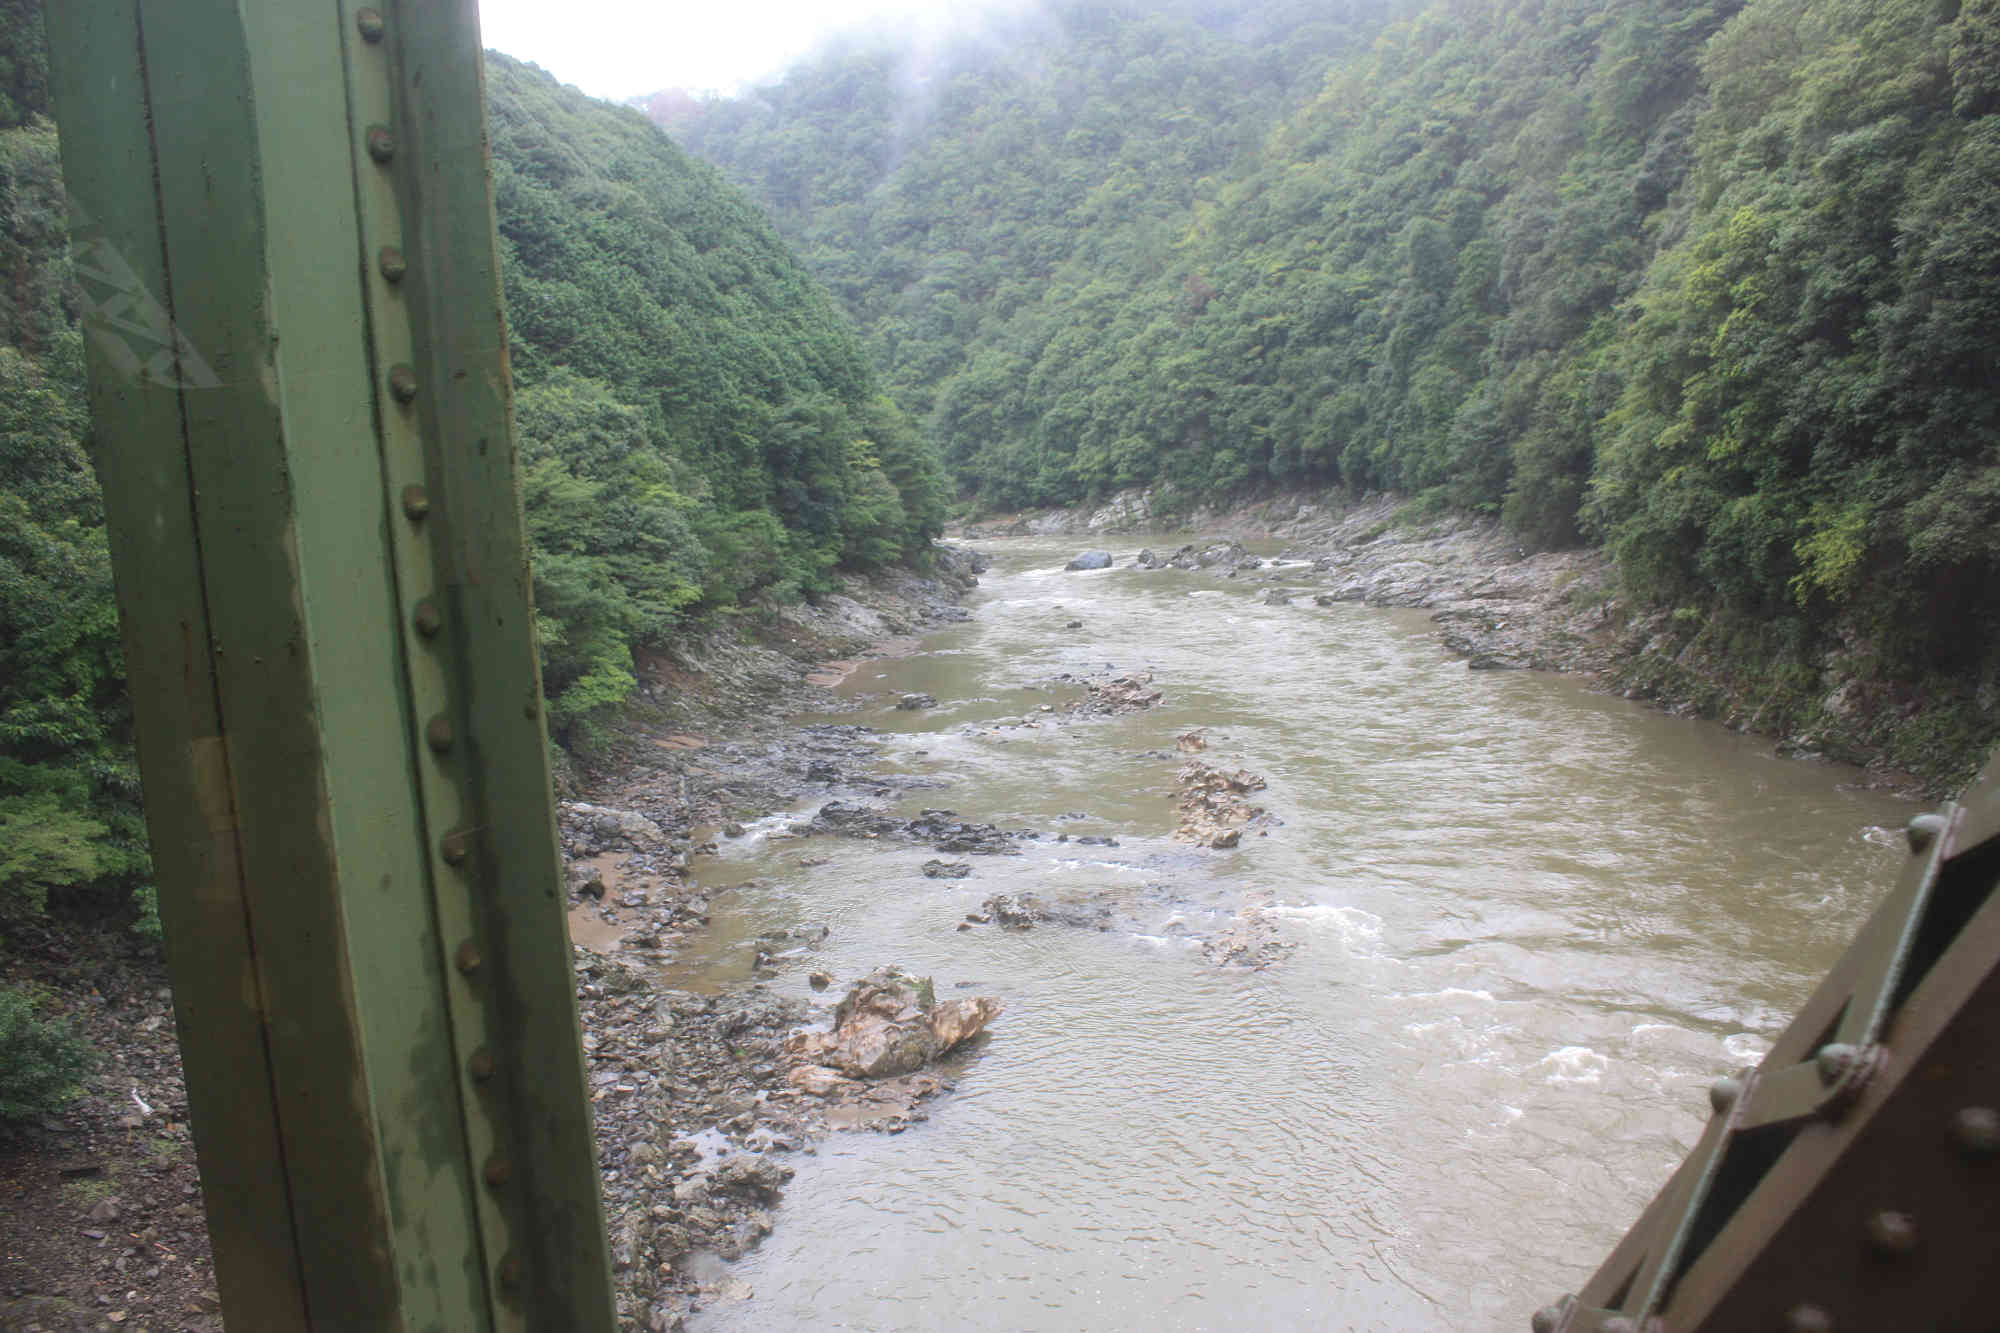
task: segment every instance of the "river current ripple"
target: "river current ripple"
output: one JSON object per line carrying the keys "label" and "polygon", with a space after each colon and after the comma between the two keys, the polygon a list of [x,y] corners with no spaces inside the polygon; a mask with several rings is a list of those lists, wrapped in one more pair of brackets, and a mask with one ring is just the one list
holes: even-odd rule
{"label": "river current ripple", "polygon": [[[1709,1081],[1759,1057],[1886,888],[1907,804],[1851,787],[1852,771],[1773,758],[1767,745],[1530,673],[1472,672],[1438,645],[1422,613],[1263,603],[1267,570],[1235,579],[1129,569],[1130,542],[1111,571],[1063,573],[1075,543],[1016,539],[979,544],[995,556],[966,624],[928,638],[917,656],[866,663],[845,686],[886,736],[884,770],[949,781],[906,800],[1008,827],[1115,836],[1116,848],[1039,841],[1017,858],[977,858],[970,879],[925,880],[926,849],[778,836],[793,813],[762,821],[698,871],[711,884],[752,883],[717,900],[718,927],[686,966],[712,979],[742,975],[756,933],[811,920],[833,928],[815,962],[842,981],[890,961],[1006,1001],[989,1043],[955,1069],[959,1089],[905,1135],[837,1134],[799,1166],[771,1239],[734,1269],[731,1294],[695,1317],[697,1330],[1524,1329],[1531,1310],[1584,1280],[1700,1133]],[[1206,727],[1210,759],[1265,775],[1260,801],[1285,822],[1233,851],[1195,851],[1170,842],[1175,735]],[[1167,701],[1147,714],[1029,730],[979,726],[1062,699],[1039,682],[1109,668],[1153,671]],[[1116,931],[954,929],[988,894],[1104,894],[1140,926]],[[1268,894],[1293,953],[1262,973],[1213,968],[1187,940],[1223,923],[1249,893]],[[896,712],[896,693],[933,692],[936,710]],[[772,984],[808,996],[800,974]]]}

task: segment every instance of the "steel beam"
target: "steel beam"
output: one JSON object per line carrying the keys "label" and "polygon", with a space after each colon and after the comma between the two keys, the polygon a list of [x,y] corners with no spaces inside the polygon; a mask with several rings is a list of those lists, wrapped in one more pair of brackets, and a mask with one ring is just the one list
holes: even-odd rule
{"label": "steel beam", "polygon": [[52,70],[90,354],[91,396],[169,959],[220,1290],[231,1326],[261,1330],[608,1330],[612,1305],[553,824],[493,227],[476,7],[471,0],[99,0],[48,7]]}
{"label": "steel beam", "polygon": [[1696,1150],[1582,1291],[1535,1314],[1536,1333],[1729,1333],[1742,1328],[1812,1333],[1857,1329],[1990,1327],[2000,1301],[2000,954],[2000,756],[1957,804],[1909,822],[1910,859],[1899,882],[1758,1068],[1719,1081],[1710,1093],[1715,1115]]}

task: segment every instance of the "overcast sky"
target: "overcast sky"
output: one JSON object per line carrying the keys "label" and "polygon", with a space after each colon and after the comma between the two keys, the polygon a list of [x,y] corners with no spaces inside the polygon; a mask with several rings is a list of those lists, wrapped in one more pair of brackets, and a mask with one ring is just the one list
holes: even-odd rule
{"label": "overcast sky", "polygon": [[833,32],[882,16],[913,24],[939,23],[949,12],[973,7],[947,0],[698,0],[694,3],[648,0],[480,0],[483,40],[487,46],[534,63],[595,96],[616,100],[673,87],[730,93],[746,83],[777,75]]}

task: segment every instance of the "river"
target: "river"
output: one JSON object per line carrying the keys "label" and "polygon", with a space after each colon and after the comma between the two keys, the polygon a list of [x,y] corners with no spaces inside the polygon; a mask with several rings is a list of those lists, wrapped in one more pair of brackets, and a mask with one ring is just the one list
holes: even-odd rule
{"label": "river", "polygon": [[[924,879],[929,849],[781,834],[796,812],[760,821],[697,872],[719,887],[715,927],[678,969],[684,982],[743,975],[757,933],[809,919],[832,926],[813,963],[845,981],[890,962],[1006,1002],[984,1047],[951,1066],[958,1088],[905,1134],[837,1133],[798,1165],[772,1237],[733,1269],[733,1295],[695,1317],[697,1330],[1525,1329],[1530,1311],[1584,1281],[1699,1134],[1710,1080],[1757,1059],[1857,928],[1897,866],[1908,803],[1853,787],[1854,771],[1773,758],[1766,743],[1662,715],[1548,674],[1471,671],[1439,646],[1423,613],[1262,602],[1259,580],[1126,568],[1065,574],[1074,538],[979,542],[994,557],[966,624],[925,638],[914,655],[866,662],[842,687],[885,734],[880,771],[948,781],[903,803],[1046,834],[1018,857],[979,857],[966,880]],[[1264,775],[1259,801],[1284,822],[1226,852],[1172,843],[1175,735],[1206,727],[1207,759]],[[1108,669],[1153,672],[1166,701],[1149,712],[1036,728],[980,726],[1070,697],[1043,681]],[[1133,930],[955,928],[985,897],[1000,891],[1113,900]],[[1211,966],[1192,942],[1262,894],[1294,950],[1263,971]],[[903,690],[935,693],[939,707],[912,713],[890,707]],[[1111,835],[1115,848],[1053,841],[1056,833]],[[801,971],[772,985],[809,996]]]}

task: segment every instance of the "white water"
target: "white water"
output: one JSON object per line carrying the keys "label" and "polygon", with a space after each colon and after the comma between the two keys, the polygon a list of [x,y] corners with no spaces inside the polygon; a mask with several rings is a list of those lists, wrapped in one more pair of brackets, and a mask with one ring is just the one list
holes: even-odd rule
{"label": "white water", "polygon": [[[844,981],[889,961],[1006,1000],[990,1042],[957,1067],[958,1090],[905,1135],[837,1134],[799,1167],[770,1239],[734,1271],[754,1294],[698,1314],[699,1330],[1149,1329],[1523,1329],[1532,1310],[1586,1278],[1700,1132],[1708,1081],[1757,1058],[1861,921],[1898,861],[1888,829],[1911,813],[1901,802],[1844,787],[1850,772],[1772,759],[1765,745],[1587,692],[1561,677],[1469,671],[1437,646],[1421,613],[1262,605],[1263,583],[1131,570],[1062,574],[1070,545],[999,541],[970,624],[933,637],[921,656],[866,664],[848,684],[887,737],[882,768],[952,781],[907,801],[1010,827],[1116,835],[1116,849],[1036,842],[1019,858],[979,858],[965,881],[923,879],[924,848],[751,836],[701,872],[713,882],[758,882],[718,901],[719,928],[694,969],[741,976],[758,931],[812,919],[833,928],[814,961]],[[1267,777],[1260,800],[1286,823],[1228,853],[1170,843],[1174,735],[1205,725],[1211,758]],[[966,730],[1058,699],[1035,681],[1109,665],[1154,669],[1167,703],[1150,713],[1040,730]],[[954,927],[990,893],[1105,895],[1139,926],[1103,933],[1045,925],[1022,935]],[[1258,890],[1273,894],[1293,955],[1266,972],[1216,969],[1190,944]],[[904,689],[937,693],[939,709],[907,714],[888,705]],[[774,985],[808,996],[800,969]]]}

